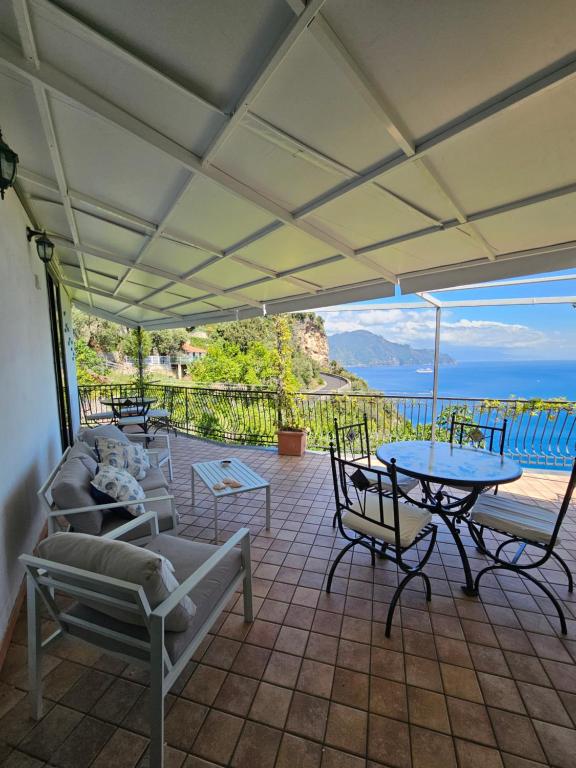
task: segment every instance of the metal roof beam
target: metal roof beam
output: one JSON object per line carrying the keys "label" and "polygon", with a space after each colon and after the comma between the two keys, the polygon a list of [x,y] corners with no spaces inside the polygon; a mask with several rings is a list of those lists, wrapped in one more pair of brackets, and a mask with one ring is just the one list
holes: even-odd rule
{"label": "metal roof beam", "polygon": [[[120,312],[124,311],[129,307],[138,307],[170,317],[179,319],[182,316],[166,309],[162,309],[142,302],[115,295],[111,292],[106,291],[92,287],[90,289],[93,294],[99,296],[115,300],[126,305]],[[63,284],[76,289],[87,290],[82,284],[68,278],[63,278]]]}
{"label": "metal roof beam", "polygon": [[[118,319],[115,315],[104,310],[95,305],[93,306],[88,305],[72,296],[72,303],[79,309],[88,314],[97,316],[115,323],[118,323]],[[128,319],[123,319],[122,324],[134,328],[141,324]]]}

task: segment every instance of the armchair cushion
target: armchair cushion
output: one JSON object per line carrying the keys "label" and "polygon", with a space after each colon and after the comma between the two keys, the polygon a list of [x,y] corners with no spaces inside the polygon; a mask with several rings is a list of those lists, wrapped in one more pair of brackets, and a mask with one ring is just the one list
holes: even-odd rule
{"label": "armchair cushion", "polygon": [[[166,623],[165,646],[171,661],[175,663],[190,644],[212,611],[216,603],[224,594],[242,568],[241,552],[237,549],[232,549],[226,556],[189,594],[197,608],[184,632],[171,632]],[[159,535],[146,545],[148,549],[163,555],[174,564],[176,578],[182,582],[195,571],[213,554],[220,549],[216,546],[167,535]],[[136,626],[128,627],[112,618],[106,618],[102,623],[110,629],[122,632],[128,631],[131,635],[143,640],[147,640],[147,633],[145,629]],[[79,604],[68,611],[73,615],[84,620],[93,621],[96,611]],[[111,651],[123,652],[122,644],[111,639],[107,647]],[[84,630],[71,624],[69,628],[70,633],[82,637]],[[136,649],[130,648],[130,652],[133,656]],[[142,657],[147,658],[143,652]]]}
{"label": "armchair cushion", "polygon": [[146,477],[146,472],[150,466],[150,461],[147,452],[141,444],[131,442],[130,444],[110,438],[96,438],[96,450],[98,454],[99,463],[127,470],[133,477],[140,481]]}
{"label": "armchair cushion", "polygon": [[90,483],[92,495],[98,504],[112,503],[118,501],[127,501],[125,509],[133,518],[146,512],[144,506],[138,502],[145,498],[144,491],[135,478],[127,470],[100,463],[98,472]]}
{"label": "armchair cushion", "polygon": [[[58,509],[63,511],[65,517],[65,510],[95,505],[90,490],[92,481],[97,470],[97,463],[88,456],[73,456],[66,459],[55,478],[51,487],[52,500]],[[87,512],[75,514],[68,519],[75,531],[86,534],[99,535],[102,527],[103,515],[102,510],[92,510]]]}
{"label": "armchair cushion", "polygon": [[[78,458],[84,461],[84,462],[89,469],[93,469],[93,463],[98,463],[97,452],[86,443],[77,439],[73,446],[71,447],[67,456],[67,460],[74,458]],[[88,462],[84,459],[90,460]]]}
{"label": "armchair cushion", "polygon": [[101,425],[93,428],[85,428],[80,430],[76,438],[88,444],[91,448],[95,448],[96,440],[100,438],[101,439],[110,438],[127,444],[130,442],[127,436],[116,426],[112,424],[105,425]]}
{"label": "armchair cushion", "polygon": [[[37,546],[41,557],[59,563],[142,586],[152,609],[162,603],[179,585],[172,562],[158,551],[150,551],[126,542],[81,534],[65,533],[57,533],[44,540]],[[166,618],[166,629],[173,632],[184,632],[196,610],[191,598],[186,596]],[[140,615],[102,603],[83,599],[82,604],[100,613],[130,624],[143,625],[143,621]]]}

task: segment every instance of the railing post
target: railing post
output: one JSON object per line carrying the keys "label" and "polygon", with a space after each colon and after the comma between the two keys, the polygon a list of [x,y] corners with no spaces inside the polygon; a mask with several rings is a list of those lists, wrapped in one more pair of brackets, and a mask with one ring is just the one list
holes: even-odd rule
{"label": "railing post", "polygon": [[189,390],[187,386],[185,389],[185,429],[188,433],[189,431],[189,407],[188,400]]}

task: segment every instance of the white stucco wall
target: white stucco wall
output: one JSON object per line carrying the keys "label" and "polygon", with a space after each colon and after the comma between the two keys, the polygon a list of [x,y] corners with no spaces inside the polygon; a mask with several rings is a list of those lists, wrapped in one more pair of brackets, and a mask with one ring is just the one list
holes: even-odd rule
{"label": "white stucco wall", "polygon": [[17,559],[20,553],[32,550],[45,522],[37,504],[36,492],[61,454],[61,447],[45,275],[43,266],[36,255],[34,244],[28,245],[25,232],[28,220],[13,190],[8,190],[5,200],[0,200],[0,428],[2,435],[0,442],[0,641],[4,636],[9,618],[21,584],[22,570]]}

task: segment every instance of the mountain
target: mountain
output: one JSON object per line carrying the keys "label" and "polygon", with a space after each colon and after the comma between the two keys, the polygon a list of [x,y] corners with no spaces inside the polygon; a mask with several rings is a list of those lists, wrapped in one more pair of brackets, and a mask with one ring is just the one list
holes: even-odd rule
{"label": "mountain", "polygon": [[[334,334],[328,337],[330,357],[345,366],[356,366],[360,367],[413,365],[432,364],[434,359],[434,350],[418,349],[414,348],[407,344],[400,344],[392,342],[379,335],[363,330],[358,330]],[[447,354],[441,354],[439,360],[441,364],[454,365],[455,361]]]}

